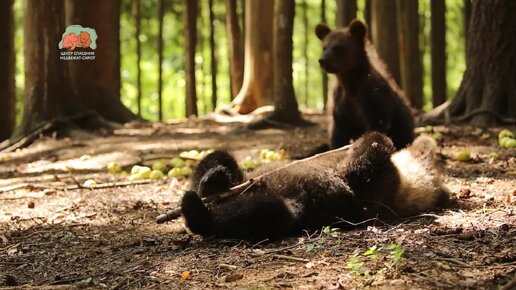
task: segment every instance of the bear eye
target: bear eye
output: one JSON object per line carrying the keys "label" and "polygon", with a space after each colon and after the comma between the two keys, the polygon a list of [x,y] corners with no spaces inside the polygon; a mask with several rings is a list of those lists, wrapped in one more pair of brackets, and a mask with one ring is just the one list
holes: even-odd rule
{"label": "bear eye", "polygon": [[337,45],[332,48],[332,51],[337,54],[344,54],[346,51],[346,47],[343,45]]}

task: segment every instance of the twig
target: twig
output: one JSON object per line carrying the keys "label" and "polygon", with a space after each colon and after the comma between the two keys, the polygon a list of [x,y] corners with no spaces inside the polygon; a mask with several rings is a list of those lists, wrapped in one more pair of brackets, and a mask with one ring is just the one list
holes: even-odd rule
{"label": "twig", "polygon": [[362,225],[369,222],[374,221],[378,221],[380,220],[376,217],[368,219],[355,223],[339,218],[340,221],[332,223],[331,225],[335,225],[344,223],[353,226],[357,226]]}
{"label": "twig", "polygon": [[4,262],[0,261],[0,265],[16,266],[18,266],[23,265],[29,263],[27,262]]}
{"label": "twig", "polygon": [[238,266],[228,264],[222,263],[221,264],[220,262],[219,267],[224,268],[231,270],[237,270],[238,268]]}
{"label": "twig", "polygon": [[55,188],[58,190],[68,190],[81,188],[90,189],[100,189],[118,187],[126,186],[137,185],[152,183],[153,181],[149,179],[146,180],[128,181],[127,181],[108,183],[97,184],[89,186],[78,185],[62,188]]}
{"label": "twig", "polygon": [[310,261],[307,259],[296,257],[289,256],[277,254],[276,254],[272,256],[279,259],[288,260],[299,262],[303,262],[306,263]]}
{"label": "twig", "polygon": [[0,188],[0,193],[8,192],[21,189],[28,188],[30,189],[41,188],[41,186],[38,186],[26,183],[18,183],[20,184],[16,184],[3,187]]}
{"label": "twig", "polygon": [[[230,198],[234,196],[239,195],[244,193],[255,184],[262,180],[263,178],[268,176],[278,171],[284,170],[287,168],[298,165],[301,163],[310,162],[315,159],[321,158],[332,154],[340,152],[349,150],[352,145],[347,145],[340,148],[317,154],[313,156],[304,159],[296,160],[292,162],[264,173],[254,178],[248,180],[240,184],[230,188],[228,192],[220,194],[221,195],[210,196],[202,198],[203,203],[208,203],[214,201],[222,201]],[[177,219],[181,214],[181,208],[177,207],[166,213],[162,214],[157,217],[156,222],[159,224],[172,220]]]}
{"label": "twig", "polygon": [[438,257],[437,259],[444,261],[451,262],[457,265],[468,268],[475,268],[475,266],[470,265],[464,262],[454,258]]}
{"label": "twig", "polygon": [[[49,285],[63,285],[75,283],[75,282],[83,280],[94,277],[92,276],[78,276],[78,277],[66,279],[55,280],[50,282]],[[93,275],[96,276],[98,275]]]}

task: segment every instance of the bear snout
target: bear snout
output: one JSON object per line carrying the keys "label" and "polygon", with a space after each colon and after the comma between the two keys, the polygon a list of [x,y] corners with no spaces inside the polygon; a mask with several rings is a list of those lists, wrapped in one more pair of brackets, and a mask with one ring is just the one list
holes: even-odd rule
{"label": "bear snout", "polygon": [[323,70],[327,73],[337,73],[337,68],[334,63],[325,58],[321,58],[320,60],[319,58],[319,63],[322,70]]}

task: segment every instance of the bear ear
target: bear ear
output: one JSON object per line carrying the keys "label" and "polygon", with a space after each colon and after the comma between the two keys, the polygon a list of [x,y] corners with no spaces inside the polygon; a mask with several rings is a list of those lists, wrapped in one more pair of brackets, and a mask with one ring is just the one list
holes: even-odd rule
{"label": "bear ear", "polygon": [[364,39],[367,33],[367,28],[365,24],[359,20],[355,19],[351,21],[349,25],[349,29],[350,33],[356,37],[361,40]]}
{"label": "bear ear", "polygon": [[323,23],[316,25],[315,32],[316,36],[321,40],[323,40],[331,31],[331,29],[325,24],[321,24]]}

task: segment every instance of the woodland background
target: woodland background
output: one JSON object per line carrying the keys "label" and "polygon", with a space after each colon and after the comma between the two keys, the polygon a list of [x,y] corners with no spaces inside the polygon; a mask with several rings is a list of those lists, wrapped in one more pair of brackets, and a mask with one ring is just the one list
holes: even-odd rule
{"label": "woodland background", "polygon": [[[196,98],[196,112],[201,116],[213,111],[215,106],[229,103],[238,93],[240,78],[231,79],[231,63],[238,61],[237,70],[243,70],[244,24],[245,1],[202,0],[196,1],[164,0],[149,1],[113,0],[108,4],[104,1],[65,1],[69,10],[78,5],[87,11],[110,9],[111,17],[120,17],[119,36],[116,27],[109,32],[99,35],[99,45],[105,47],[106,41],[114,42],[119,38],[120,98],[123,104],[135,114],[147,120],[154,121],[185,117],[191,114],[186,112],[187,86],[185,68],[186,4],[198,6],[193,16],[196,22],[195,33],[196,41],[194,57]],[[369,0],[348,1],[316,0],[296,0],[292,52],[293,56],[292,71],[293,83],[300,109],[323,110],[328,89],[326,76],[322,75],[317,61],[322,50],[320,44],[313,32],[316,23],[325,22],[333,26],[343,26],[355,17],[370,24],[373,42],[378,41],[376,45],[397,80],[412,100],[413,105],[426,111],[455,96],[465,70],[466,26],[471,10],[471,2],[462,0],[380,1],[376,4]],[[2,55],[7,63],[13,62],[7,58],[14,56],[8,50],[14,48],[15,66],[14,71],[14,111],[3,113],[11,119],[3,122],[0,137],[5,139],[21,123],[23,112],[23,100],[25,84],[25,52],[27,47],[36,47],[36,53],[42,53],[42,43],[35,35],[24,38],[24,8],[34,1],[2,1],[0,10],[6,13],[12,8],[11,15],[2,21],[10,28],[0,32],[4,43]],[[408,38],[403,42],[399,38],[401,13],[407,16]],[[405,56],[396,53],[399,43],[407,45],[411,41],[410,48],[415,54],[407,49]],[[403,71],[400,67],[404,57],[415,67],[412,71]],[[409,86],[400,79],[402,74],[411,76]],[[111,65],[98,58],[94,64],[100,67]],[[93,16],[83,15],[87,22],[96,22]],[[71,21],[69,16],[59,29],[63,30]],[[8,87],[2,94],[4,98],[11,98]],[[9,102],[0,111],[12,111]],[[118,56],[115,52],[109,58],[115,62]],[[14,35],[14,43],[10,45],[8,40]],[[7,68],[2,74],[13,74]],[[232,52],[231,45],[241,51]]]}
{"label": "woodland background", "polygon": [[[352,289],[356,288],[403,289],[516,289],[516,190],[516,140],[512,137],[516,120],[516,1],[510,0],[275,0],[0,0],[0,142],[0,184],[0,287],[20,285],[25,289],[74,289],[88,287],[116,289],[229,289],[240,288]],[[435,160],[443,167],[443,181],[450,190],[453,205],[439,212],[412,217],[391,225],[378,219],[373,226],[344,231],[327,228],[278,241],[252,244],[237,240],[205,239],[186,233],[180,219],[157,225],[155,217],[177,207],[189,183],[188,176],[203,151],[222,148],[233,153],[239,162],[261,161],[262,150],[283,152],[290,156],[304,156],[327,139],[327,119],[323,109],[333,78],[322,73],[317,62],[322,49],[312,30],[318,22],[341,27],[357,16],[371,27],[371,40],[416,110],[418,122],[433,125],[416,128],[416,133],[432,135],[440,147]],[[60,61],[58,43],[70,23],[95,28],[98,36],[95,61]],[[168,176],[152,179],[126,174],[137,166],[153,167],[157,162]],[[177,168],[171,161],[187,153],[188,175],[168,175]],[[262,120],[275,121],[260,123],[294,130],[246,130]],[[273,113],[262,118],[269,111],[257,107],[275,104]],[[302,126],[304,119],[320,126]],[[117,165],[122,172],[109,171]]]}

